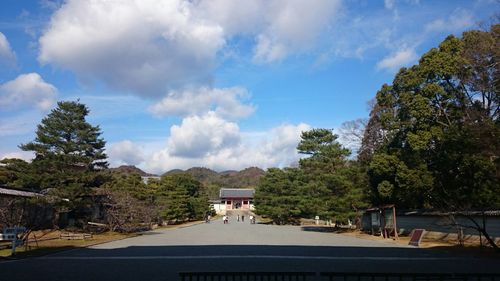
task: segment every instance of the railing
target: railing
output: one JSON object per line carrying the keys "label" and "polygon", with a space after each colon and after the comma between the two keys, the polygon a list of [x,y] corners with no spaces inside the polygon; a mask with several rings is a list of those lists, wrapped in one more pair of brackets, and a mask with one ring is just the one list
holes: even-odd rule
{"label": "railing", "polygon": [[500,281],[500,274],[464,274],[442,273],[366,273],[344,272],[324,272],[320,273],[310,272],[181,272],[179,275],[181,281]]}
{"label": "railing", "polygon": [[92,234],[88,233],[76,233],[64,232],[60,234],[60,239],[71,240],[83,240],[90,239],[92,238]]}
{"label": "railing", "polygon": [[180,272],[179,275],[181,281],[304,281],[315,280],[316,273],[312,272]]}
{"label": "railing", "polygon": [[464,274],[442,273],[348,273],[344,272],[338,273],[332,272],[321,273],[321,275],[327,278],[321,280],[338,281],[460,281],[500,281],[500,274]]}

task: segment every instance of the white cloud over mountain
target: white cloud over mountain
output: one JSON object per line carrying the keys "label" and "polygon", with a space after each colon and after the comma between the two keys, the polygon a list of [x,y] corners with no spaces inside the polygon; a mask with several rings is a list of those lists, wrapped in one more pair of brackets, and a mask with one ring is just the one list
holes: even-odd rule
{"label": "white cloud over mountain", "polygon": [[206,156],[210,154],[217,154],[222,150],[231,148],[237,145],[240,141],[239,126],[235,123],[229,122],[221,118],[214,112],[210,111],[205,116],[192,116],[185,118],[180,126],[175,125],[170,128],[170,137],[168,141],[168,149],[170,155],[188,158],[197,158]]}
{"label": "white cloud over mountain", "polygon": [[[258,166],[262,168],[287,166],[297,162],[300,156],[296,153],[296,147],[300,139],[301,132],[312,128],[308,125],[303,123],[296,125],[285,124],[271,129],[265,132],[255,133],[250,132],[246,133],[240,132],[238,128],[221,122],[219,130],[228,130],[223,135],[227,138],[214,140],[213,136],[203,140],[199,140],[200,135],[196,134],[186,135],[182,139],[188,143],[192,143],[204,141],[214,145],[217,149],[207,149],[205,153],[198,153],[198,155],[183,155],[178,153],[174,153],[171,146],[172,136],[169,138],[167,147],[159,151],[152,153],[145,168],[156,173],[160,173],[171,169],[178,168],[184,169],[195,166],[201,166],[211,168],[216,170],[241,169],[251,166]],[[208,129],[215,129],[216,125]]]}
{"label": "white cloud over mountain", "polygon": [[[283,167],[295,164],[300,157],[295,149],[300,139],[301,132],[312,129],[309,125],[302,123],[296,125],[290,124],[284,124],[262,132],[241,132],[236,124],[219,119],[213,112],[203,118],[197,117],[184,119],[181,126],[186,130],[177,131],[173,129],[180,127],[174,125],[171,129],[171,136],[163,143],[133,142],[125,141],[113,144],[109,150],[110,162],[114,165],[140,163],[136,161],[130,161],[130,154],[132,159],[144,159],[139,166],[147,171],[160,174],[171,169],[185,169],[195,166],[202,166],[220,171],[231,169],[241,169],[251,166],[258,166],[262,168],[275,167]],[[123,146],[127,149],[116,149]]]}
{"label": "white cloud over mountain", "polygon": [[112,164],[117,165],[123,165],[121,164],[130,165],[138,165],[144,161],[144,153],[140,147],[129,140],[125,140],[120,142],[116,143],[110,145],[110,147],[107,152],[109,158],[112,160]]}
{"label": "white cloud over mountain", "polygon": [[5,110],[12,110],[22,108],[27,108],[34,107],[40,110],[45,111],[49,110],[55,103],[55,99],[58,91],[56,87],[44,81],[38,73],[29,73],[27,74],[22,74],[13,80],[0,84],[0,106]]}

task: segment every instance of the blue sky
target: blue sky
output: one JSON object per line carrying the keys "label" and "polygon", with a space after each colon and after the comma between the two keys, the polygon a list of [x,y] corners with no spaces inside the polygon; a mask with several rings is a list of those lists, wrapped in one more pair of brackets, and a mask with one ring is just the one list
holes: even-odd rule
{"label": "blue sky", "polygon": [[203,166],[218,170],[241,169],[250,166],[268,167],[293,165],[299,157],[295,150],[301,131],[319,127],[338,129],[343,122],[369,116],[367,102],[372,99],[383,83],[391,83],[393,76],[400,67],[413,65],[423,53],[436,46],[449,34],[459,36],[463,31],[487,26],[500,10],[500,3],[494,0],[460,1],[389,0],[382,1],[348,0],[271,0],[238,1],[234,0],[162,1],[156,0],[138,1],[75,0],[61,1],[39,0],[26,1],[2,0],[0,13],[0,158],[19,157],[28,160],[32,154],[18,150],[17,145],[34,140],[36,126],[59,100],[80,100],[90,108],[89,122],[102,128],[111,166],[126,164],[136,165],[150,172],[161,173],[170,169]]}

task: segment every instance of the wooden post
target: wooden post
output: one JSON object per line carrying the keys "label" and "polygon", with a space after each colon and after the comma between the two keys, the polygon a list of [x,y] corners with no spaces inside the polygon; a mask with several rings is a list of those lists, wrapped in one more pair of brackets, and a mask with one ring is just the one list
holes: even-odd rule
{"label": "wooden post", "polygon": [[398,234],[396,219],[396,216],[395,205],[393,205],[393,216],[394,232],[394,236],[397,241],[399,239]]}

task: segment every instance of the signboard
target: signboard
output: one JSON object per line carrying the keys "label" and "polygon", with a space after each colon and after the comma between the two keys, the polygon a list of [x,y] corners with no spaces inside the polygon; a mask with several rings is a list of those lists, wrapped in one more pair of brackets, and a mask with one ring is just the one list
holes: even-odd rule
{"label": "signboard", "polygon": [[385,224],[385,228],[394,228],[394,213],[392,208],[388,209],[385,209],[384,212]]}
{"label": "signboard", "polygon": [[380,222],[379,213],[373,212],[371,214],[371,223],[372,227],[376,227],[380,226]]}
{"label": "signboard", "polygon": [[23,241],[19,239],[18,239],[17,235],[21,233],[26,232],[26,228],[24,227],[13,227],[9,228],[4,228],[3,232],[0,236],[0,240],[5,240],[12,241],[12,255],[15,255],[15,251],[17,246],[23,245]]}
{"label": "signboard", "polygon": [[16,238],[16,234],[6,234],[0,233],[0,240],[4,241],[7,240],[9,241],[17,239]]}
{"label": "signboard", "polygon": [[420,244],[423,237],[425,233],[425,229],[414,229],[412,232],[409,243],[409,245],[416,246],[418,247]]}

